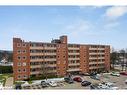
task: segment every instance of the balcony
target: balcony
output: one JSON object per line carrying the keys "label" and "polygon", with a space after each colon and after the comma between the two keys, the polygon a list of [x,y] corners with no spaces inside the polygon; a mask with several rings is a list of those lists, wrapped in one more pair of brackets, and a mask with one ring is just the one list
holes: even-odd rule
{"label": "balcony", "polygon": [[80,60],[80,58],[68,58],[69,62],[71,60]]}
{"label": "balcony", "polygon": [[41,65],[31,65],[30,68],[41,68]]}
{"label": "balcony", "polygon": [[103,60],[102,62],[98,62],[98,64],[105,64],[105,62]]}
{"label": "balcony", "polygon": [[47,58],[43,60],[45,61],[56,61],[56,58],[51,58],[47,59]]}
{"label": "balcony", "polygon": [[69,72],[80,71],[82,71],[78,68],[70,68],[66,71]]}
{"label": "balcony", "polygon": [[44,55],[56,55],[56,53],[44,53]]}
{"label": "balcony", "polygon": [[44,53],[30,53],[30,56],[40,56],[44,55]]}
{"label": "balcony", "polygon": [[80,48],[78,47],[68,47],[68,50],[80,50]]}
{"label": "balcony", "polygon": [[99,66],[92,66],[90,67],[88,68],[90,69],[99,69]]}
{"label": "balcony", "polygon": [[89,48],[89,50],[99,50],[96,48]]}
{"label": "balcony", "polygon": [[43,59],[30,59],[30,62],[43,62],[45,60]]}
{"label": "balcony", "polygon": [[105,59],[105,57],[98,57],[98,59]]}
{"label": "balcony", "polygon": [[79,66],[81,64],[79,63],[69,63],[68,66]]}
{"label": "balcony", "polygon": [[68,52],[68,55],[80,55],[80,53],[72,53]]}
{"label": "balcony", "polygon": [[[30,68],[40,68],[44,66],[42,63],[42,65],[31,65]],[[50,68],[55,67],[56,67],[56,64],[50,64],[52,65],[46,64],[48,65],[44,65],[47,67],[52,67]]]}
{"label": "balcony", "polygon": [[33,49],[39,49],[44,50],[44,47],[30,47],[31,51]]}
{"label": "balcony", "polygon": [[44,49],[49,50],[56,50],[56,47],[44,47]]}
{"label": "balcony", "polygon": [[43,49],[50,50],[56,50],[56,47],[41,47],[38,46],[34,47],[30,47],[30,49],[38,49],[45,50]]}
{"label": "balcony", "polygon": [[89,65],[96,64],[98,63],[96,62],[89,62]]}
{"label": "balcony", "polygon": [[89,57],[89,60],[93,59],[97,59],[97,57]]}
{"label": "balcony", "polygon": [[105,50],[105,48],[98,48],[98,50]]}
{"label": "balcony", "polygon": [[99,53],[91,52],[90,51],[89,55],[97,55]]}

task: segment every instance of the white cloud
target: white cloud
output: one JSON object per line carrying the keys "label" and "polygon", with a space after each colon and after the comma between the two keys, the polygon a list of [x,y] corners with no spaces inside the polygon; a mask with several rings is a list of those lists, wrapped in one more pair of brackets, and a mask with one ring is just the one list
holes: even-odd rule
{"label": "white cloud", "polygon": [[90,32],[88,31],[92,29],[92,25],[88,22],[83,20],[79,20],[77,21],[76,21],[73,23],[66,26],[66,31],[71,35],[76,37],[80,35],[83,35],[85,33]]}
{"label": "white cloud", "polygon": [[82,10],[89,10],[87,9],[92,10],[99,8],[102,8],[104,6],[98,5],[94,5],[96,6],[80,6],[78,7]]}
{"label": "white cloud", "polygon": [[119,6],[118,7],[114,6],[116,7],[111,7],[107,9],[105,14],[103,15],[106,17],[110,20],[115,20],[124,15],[127,13],[127,7]]}
{"label": "white cloud", "polygon": [[105,24],[104,27],[105,29],[109,29],[117,27],[117,26],[121,24],[118,22],[109,22]]}

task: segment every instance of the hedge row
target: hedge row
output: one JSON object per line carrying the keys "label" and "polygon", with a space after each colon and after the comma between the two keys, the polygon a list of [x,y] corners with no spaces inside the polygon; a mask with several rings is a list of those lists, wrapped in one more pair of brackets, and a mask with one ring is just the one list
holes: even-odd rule
{"label": "hedge row", "polygon": [[13,73],[13,69],[12,66],[0,66],[0,73],[4,74],[5,73]]}

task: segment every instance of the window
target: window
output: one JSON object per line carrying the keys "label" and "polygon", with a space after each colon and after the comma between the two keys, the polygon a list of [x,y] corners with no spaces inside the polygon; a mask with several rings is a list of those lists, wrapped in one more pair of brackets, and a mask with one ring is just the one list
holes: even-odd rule
{"label": "window", "polygon": [[26,72],[26,69],[23,69],[23,72]]}
{"label": "window", "polygon": [[26,66],[26,64],[27,63],[23,62],[23,66]]}
{"label": "window", "polygon": [[25,61],[26,57],[26,56],[24,56],[23,58]]}
{"label": "window", "polygon": [[18,76],[18,79],[22,78],[20,77],[22,76]]}
{"label": "window", "polygon": [[27,47],[26,46],[25,42],[24,44],[22,44],[23,47]]}
{"label": "window", "polygon": [[19,61],[21,58],[19,55],[18,57]]}
{"label": "window", "polygon": [[27,78],[27,75],[22,76],[25,78]]}
{"label": "window", "polygon": [[21,53],[21,50],[17,50],[18,53]]}
{"label": "window", "polygon": [[26,50],[23,50],[23,53],[26,53]]}
{"label": "window", "polygon": [[18,66],[21,66],[21,63],[18,63]]}
{"label": "window", "polygon": [[19,74],[21,71],[21,69],[18,69]]}
{"label": "window", "polygon": [[17,43],[17,47],[21,47],[21,44],[19,43]]}

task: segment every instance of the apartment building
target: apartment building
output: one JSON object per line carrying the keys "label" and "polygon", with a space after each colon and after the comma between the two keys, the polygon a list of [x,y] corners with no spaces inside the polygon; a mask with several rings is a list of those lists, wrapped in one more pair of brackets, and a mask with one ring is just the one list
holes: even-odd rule
{"label": "apartment building", "polygon": [[71,44],[67,42],[67,36],[62,36],[58,39],[55,39],[50,42],[52,43],[38,42],[26,42],[23,40],[19,38],[13,38],[13,61],[14,63],[13,68],[14,76],[14,80],[22,80],[30,78],[32,76],[38,77],[42,75],[43,74],[60,76],[64,76],[68,74],[69,73],[84,73],[89,72],[87,73],[93,72],[104,71],[109,71],[110,69],[110,46],[108,45],[95,45],[75,44]]}

